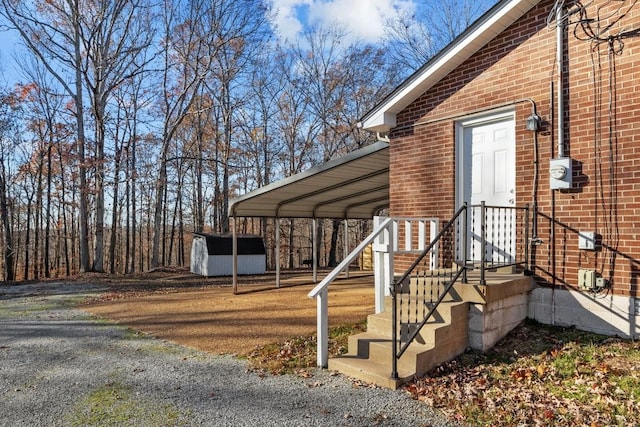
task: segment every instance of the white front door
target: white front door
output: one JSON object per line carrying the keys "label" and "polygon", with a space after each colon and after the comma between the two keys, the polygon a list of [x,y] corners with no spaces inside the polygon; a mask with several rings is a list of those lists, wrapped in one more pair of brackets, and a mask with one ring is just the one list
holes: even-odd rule
{"label": "white front door", "polygon": [[467,252],[470,260],[477,261],[481,259],[481,232],[482,216],[479,205],[483,202],[489,207],[484,216],[487,261],[508,262],[513,259],[512,253],[515,252],[515,211],[511,209],[495,209],[501,207],[515,207],[515,133],[513,116],[511,114],[481,121],[461,123],[459,129],[461,138],[459,138],[458,179],[459,203],[465,202],[474,207],[470,212],[468,223],[470,230]]}

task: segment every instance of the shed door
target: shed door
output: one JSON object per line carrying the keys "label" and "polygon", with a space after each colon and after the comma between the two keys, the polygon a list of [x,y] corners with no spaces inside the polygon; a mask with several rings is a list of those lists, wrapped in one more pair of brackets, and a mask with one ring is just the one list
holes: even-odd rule
{"label": "shed door", "polygon": [[[515,207],[515,135],[513,115],[510,115],[474,123],[461,123],[461,137],[458,154],[463,157],[458,159],[459,202],[466,202],[471,206],[477,206],[482,202],[491,207]],[[486,242],[487,246],[485,259],[503,262],[511,257],[510,251],[515,248],[514,215],[511,209],[489,209],[485,216]],[[468,243],[468,259],[475,261],[480,260],[481,224],[480,211],[479,207],[474,207],[469,218],[470,235]]]}

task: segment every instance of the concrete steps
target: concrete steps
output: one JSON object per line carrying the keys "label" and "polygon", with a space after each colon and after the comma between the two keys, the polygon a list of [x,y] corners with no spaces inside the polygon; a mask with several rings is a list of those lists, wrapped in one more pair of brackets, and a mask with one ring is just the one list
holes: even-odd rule
{"label": "concrete steps", "polygon": [[[434,316],[422,329],[414,342],[410,344],[404,354],[398,361],[398,379],[392,378],[392,319],[390,307],[383,313],[368,315],[367,332],[349,337],[348,353],[343,356],[329,359],[329,368],[363,381],[394,389],[417,376],[423,375],[430,370],[464,352],[467,346],[468,303],[460,301],[445,301],[439,307]],[[403,339],[412,325],[402,324],[402,315],[399,315],[400,323],[398,330]]]}

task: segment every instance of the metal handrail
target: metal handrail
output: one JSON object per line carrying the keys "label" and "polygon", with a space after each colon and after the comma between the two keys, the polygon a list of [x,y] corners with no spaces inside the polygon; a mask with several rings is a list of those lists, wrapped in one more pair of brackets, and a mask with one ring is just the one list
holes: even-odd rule
{"label": "metal handrail", "polygon": [[[393,350],[392,371],[392,378],[398,379],[398,360],[403,354],[438,307],[453,285],[466,269],[466,260],[455,275],[455,278],[451,280],[443,293],[439,297],[422,321],[409,337],[404,345],[397,351],[398,346],[397,321],[397,298],[399,291],[403,284],[415,269],[439,242],[445,234],[450,229],[461,214],[466,211],[468,207],[466,202],[443,227],[432,242],[428,245],[399,279],[394,281],[391,291],[392,301],[392,346]],[[465,219],[464,227],[467,227]]]}
{"label": "metal handrail", "polygon": [[[480,241],[479,256],[480,284],[486,284],[486,270],[497,266],[524,265],[525,271],[529,268],[528,256],[529,212],[529,205],[522,207],[489,206],[482,202],[478,205],[462,205],[444,226],[429,246],[425,248],[417,258],[399,279],[394,281],[392,289],[392,342],[393,350],[392,375],[393,379],[398,379],[398,361],[418,335],[423,327],[434,315],[437,309],[457,281],[462,277],[462,282],[466,283],[466,274],[468,269],[476,268],[473,263],[469,264],[467,243],[470,236],[469,223],[469,210],[480,208],[479,237]],[[462,239],[459,246],[462,250],[459,269],[448,271],[446,278],[439,273],[431,274],[429,282],[431,293],[431,302],[423,301],[426,313],[419,320],[417,308],[415,312],[415,317],[407,319],[408,336],[400,338],[398,332],[399,318],[398,296],[403,290],[407,281],[429,253],[457,223],[462,225],[459,235]],[[516,234],[509,234],[509,241],[496,242],[494,233],[489,240],[487,214],[491,211],[492,218],[504,210],[513,212],[524,211],[523,217],[524,239],[521,248],[524,253],[523,258],[518,258],[517,232],[518,216],[511,216],[512,222],[502,228],[503,233],[507,230]],[[499,248],[499,253],[507,254],[508,262],[493,262],[495,247]],[[416,290],[415,300],[411,300],[411,291],[409,291],[408,305],[415,307],[421,300]],[[487,260],[488,242],[491,242],[491,261]],[[454,245],[450,248],[452,258],[455,251]],[[460,223],[459,218],[464,212],[464,217]],[[516,255],[509,255],[512,248]],[[433,290],[434,284],[436,289],[435,298]],[[496,223],[491,221],[491,228]],[[411,285],[409,280],[409,290]]]}

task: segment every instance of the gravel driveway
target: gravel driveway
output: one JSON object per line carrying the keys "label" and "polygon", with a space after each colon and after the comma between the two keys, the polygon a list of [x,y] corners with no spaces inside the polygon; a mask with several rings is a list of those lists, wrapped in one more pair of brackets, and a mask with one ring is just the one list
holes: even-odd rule
{"label": "gravel driveway", "polygon": [[425,405],[414,401],[404,392],[357,386],[346,378],[320,369],[310,379],[291,376],[263,376],[247,371],[246,362],[227,356],[215,356],[159,340],[97,318],[72,307],[87,296],[101,291],[99,287],[57,284],[0,287],[0,426],[295,426],[447,426],[446,422]]}

